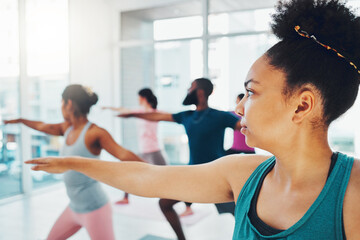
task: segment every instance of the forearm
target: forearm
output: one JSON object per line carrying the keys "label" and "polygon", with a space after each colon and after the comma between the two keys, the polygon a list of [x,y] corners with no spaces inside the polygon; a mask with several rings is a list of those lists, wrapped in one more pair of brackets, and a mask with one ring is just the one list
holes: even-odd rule
{"label": "forearm", "polygon": [[121,107],[104,107],[104,109],[108,109],[114,111],[116,111],[122,113],[130,113],[131,111],[131,110]]}
{"label": "forearm", "polygon": [[145,197],[159,197],[161,194],[155,191],[151,188],[151,184],[152,185],[149,172],[156,172],[153,165],[134,162],[110,162],[90,159],[84,158],[65,158],[64,161],[66,161],[66,168],[70,170],[74,170],[82,173],[94,179],[114,187],[125,191],[133,194]]}
{"label": "forearm", "polygon": [[171,114],[167,113],[151,112],[153,113],[133,113],[129,114],[129,116],[139,118],[150,121],[157,121],[155,122],[162,121],[168,121],[172,122],[174,121]]}
{"label": "forearm", "polygon": [[20,118],[19,121],[19,123],[21,123],[25,125],[26,126],[39,131],[42,131],[42,127],[44,126],[44,123],[40,121],[34,121]]}
{"label": "forearm", "polygon": [[157,118],[156,114],[152,113],[136,113],[134,112],[129,114],[132,117],[134,117],[150,121],[160,121]]}

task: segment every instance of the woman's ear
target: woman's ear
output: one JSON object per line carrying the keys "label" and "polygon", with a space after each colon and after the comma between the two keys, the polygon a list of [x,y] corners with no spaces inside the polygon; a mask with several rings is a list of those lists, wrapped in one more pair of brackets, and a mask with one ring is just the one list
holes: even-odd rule
{"label": "woman's ear", "polygon": [[306,89],[301,92],[295,101],[296,101],[297,106],[293,116],[293,121],[296,123],[300,123],[305,119],[310,116],[313,111],[315,107],[315,95],[312,90]]}
{"label": "woman's ear", "polygon": [[67,111],[73,111],[73,104],[72,100],[68,99],[66,102],[66,104],[64,106]]}

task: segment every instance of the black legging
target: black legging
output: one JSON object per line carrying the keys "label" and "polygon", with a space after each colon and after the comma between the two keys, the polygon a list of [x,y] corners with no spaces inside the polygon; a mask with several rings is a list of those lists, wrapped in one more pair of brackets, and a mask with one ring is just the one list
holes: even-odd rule
{"label": "black legging", "polygon": [[[161,209],[167,220],[170,224],[174,231],[178,239],[179,240],[184,240],[186,239],[184,233],[182,229],[180,220],[178,215],[174,209],[173,206],[180,201],[176,200],[166,199],[160,199],[159,204]],[[235,202],[229,202],[227,203],[223,203],[215,204],[219,213],[219,214],[226,213],[230,213],[234,215],[235,206]],[[185,202],[186,205],[189,206],[193,203],[189,203]]]}

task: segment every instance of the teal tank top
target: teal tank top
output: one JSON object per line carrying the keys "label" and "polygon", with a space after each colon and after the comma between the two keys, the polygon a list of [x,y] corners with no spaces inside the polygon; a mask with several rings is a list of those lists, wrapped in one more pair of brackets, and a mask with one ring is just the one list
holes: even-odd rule
{"label": "teal tank top", "polygon": [[261,178],[269,167],[274,163],[275,157],[270,158],[258,166],[246,182],[241,191],[238,198],[235,211],[235,227],[233,235],[233,240],[248,240],[252,239],[259,240],[268,239],[285,240],[309,240],[330,239],[343,240],[342,226],[343,222],[342,217],[344,197],[351,171],[354,159],[343,154],[339,153],[338,158],[332,171],[324,187],[315,201],[301,219],[291,227],[281,232],[271,236],[265,236],[260,234],[250,221],[248,215],[252,198]]}
{"label": "teal tank top", "polygon": [[[86,213],[91,212],[105,205],[109,201],[106,195],[98,182],[91,178],[90,178],[83,174],[76,171],[71,170],[66,172],[65,172],[63,177],[66,188],[67,194],[70,200],[69,206],[74,212],[81,213]],[[75,143],[71,145],[67,145],[66,142],[68,135],[72,129],[72,127],[68,128],[64,135],[65,142],[60,152],[60,156],[76,156],[99,159],[99,156],[91,153],[87,148],[85,144],[85,135],[92,123],[88,122],[83,128]]]}

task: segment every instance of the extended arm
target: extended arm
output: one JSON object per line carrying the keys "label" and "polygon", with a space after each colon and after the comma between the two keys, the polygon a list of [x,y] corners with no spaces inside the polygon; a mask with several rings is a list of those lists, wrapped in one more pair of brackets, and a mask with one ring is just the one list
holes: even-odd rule
{"label": "extended arm", "polygon": [[119,145],[118,145],[112,137],[105,129],[99,128],[98,131],[98,136],[99,136],[98,140],[100,144],[101,148],[103,148],[112,155],[117,158],[124,161],[138,161],[145,162],[135,154]]}
{"label": "extended arm", "polygon": [[106,110],[107,109],[121,113],[130,113],[133,112],[129,109],[128,109],[121,107],[102,107],[103,110]]}
{"label": "extended arm", "polygon": [[83,158],[45,158],[28,161],[26,163],[36,164],[32,170],[42,170],[53,173],[58,173],[70,170],[75,170],[114,187],[118,188],[130,193],[146,197],[154,197],[174,199],[191,202],[213,203],[233,201],[238,195],[243,185],[257,165],[258,161],[249,161],[250,156],[229,156],[206,164],[189,166],[159,166],[134,162],[107,162]]}
{"label": "extended arm", "polygon": [[53,135],[61,136],[64,135],[65,130],[69,127],[69,124],[66,122],[55,124],[49,124],[39,121],[34,121],[20,118],[18,119],[8,120],[4,121],[4,124],[12,124],[21,123],[31,128],[48,134]]}
{"label": "extended arm", "polygon": [[159,166],[135,162],[109,162],[84,158],[73,157],[63,158],[43,158],[27,161],[28,164],[37,164],[31,169],[46,171],[52,173],[60,173],[69,170],[74,170],[82,173],[92,178],[130,193],[146,197],[155,197],[173,199],[190,202],[213,203],[235,201],[242,187],[250,175],[260,163],[265,160],[264,156],[228,156],[221,159],[205,164],[189,166]]}
{"label": "extended arm", "polygon": [[172,114],[166,113],[156,112],[153,112],[149,113],[130,113],[117,115],[120,117],[134,117],[144,119],[150,121],[165,121],[174,122],[174,120],[172,116]]}

